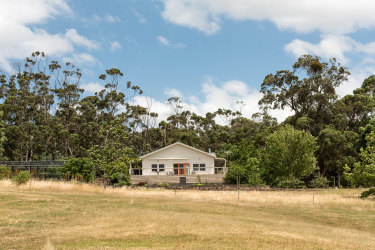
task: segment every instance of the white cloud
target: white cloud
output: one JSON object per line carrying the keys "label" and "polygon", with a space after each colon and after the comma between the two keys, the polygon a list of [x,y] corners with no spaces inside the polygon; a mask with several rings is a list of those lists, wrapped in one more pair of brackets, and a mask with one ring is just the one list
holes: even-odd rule
{"label": "white cloud", "polygon": [[[18,1],[0,1],[0,67],[8,71],[12,70],[10,62],[13,59],[22,59],[37,50],[41,50],[50,55],[59,56],[75,53],[75,45],[86,47],[88,49],[95,49],[99,47],[98,43],[90,40],[78,34],[75,29],[68,29],[65,34],[63,33],[52,34],[43,29],[36,28],[36,25],[44,23],[49,19],[54,18],[58,15],[70,15],[72,12],[64,0],[35,0],[31,1],[27,0],[22,0]],[[33,28],[28,26],[33,25]]]}
{"label": "white cloud", "polygon": [[66,32],[65,37],[71,41],[73,43],[78,45],[83,46],[89,49],[97,49],[101,46],[100,45],[98,42],[91,40],[90,40],[78,34],[76,30],[74,29],[68,29]]}
{"label": "white cloud", "polygon": [[64,0],[53,0],[49,1],[45,0],[19,0],[17,1],[0,1],[0,22],[16,23],[21,25],[42,23],[46,21],[46,20],[62,13],[70,14],[71,10]]}
{"label": "white cloud", "polygon": [[328,59],[335,57],[343,64],[347,64],[349,61],[348,57],[344,54],[351,53],[355,53],[359,55],[370,56],[375,54],[375,42],[372,42],[365,44],[358,42],[347,36],[341,35],[322,35],[319,43],[315,44],[305,41],[298,39],[294,40],[285,46],[285,50],[290,53],[297,57],[306,54],[311,54],[319,56]]}
{"label": "white cloud", "polygon": [[86,84],[80,85],[80,89],[81,88],[88,92],[92,93],[99,92],[105,88],[104,86],[97,82],[91,82]]}
{"label": "white cloud", "polygon": [[327,59],[335,57],[342,63],[346,64],[349,60],[345,55],[346,52],[352,52],[355,48],[357,43],[352,39],[346,36],[336,35],[323,35],[321,41],[317,44],[315,44],[297,39],[294,40],[285,46],[285,50],[290,53],[297,57],[306,54],[311,54],[320,56]]}
{"label": "white cloud", "polygon": [[167,89],[165,90],[165,94],[168,98],[171,97],[177,97],[181,98],[183,97],[182,93],[178,90],[174,88],[170,88],[172,89]]}
{"label": "white cloud", "polygon": [[106,21],[111,23],[119,21],[119,18],[117,16],[107,15],[105,18]]}
{"label": "white cloud", "polygon": [[134,104],[139,105],[143,107],[148,107],[149,103],[151,102],[152,104],[149,111],[158,113],[157,123],[159,123],[164,120],[166,120],[170,113],[170,107],[165,103],[159,101],[153,98],[145,96],[137,96],[133,98]]}
{"label": "white cloud", "polygon": [[178,43],[174,44],[169,41],[168,39],[163,36],[162,37],[161,35],[157,37],[157,39],[159,42],[161,44],[165,46],[171,46],[177,48],[182,48],[186,47],[186,45],[182,43]]}
{"label": "white cloud", "polygon": [[171,45],[170,41],[166,38],[162,36],[158,36],[157,39],[162,45],[169,46]]}
{"label": "white cloud", "polygon": [[370,0],[317,0],[313,1],[309,0],[244,0],[237,0],[233,1],[223,0],[162,0],[164,3],[164,9],[162,13],[162,17],[169,22],[188,27],[197,29],[207,34],[214,34],[220,30],[220,24],[222,19],[230,19],[238,21],[250,20],[261,21],[269,21],[273,23],[280,29],[286,29],[303,33],[317,30],[323,33],[344,34],[352,33],[360,29],[371,29],[375,27],[375,15],[373,15],[375,8],[375,2]]}
{"label": "white cloud", "polygon": [[121,46],[119,42],[117,41],[115,41],[111,43],[111,51],[114,51],[118,49],[121,49]]}
{"label": "white cloud", "polygon": [[349,79],[336,89],[339,96],[342,97],[348,94],[352,94],[355,89],[360,87],[364,80],[375,72],[375,60],[371,57],[375,55],[375,42],[371,42],[366,44],[358,42],[347,36],[337,35],[322,35],[319,43],[315,44],[297,39],[286,45],[285,50],[295,56],[296,58],[304,54],[311,54],[319,56],[326,59],[329,59],[333,57],[337,58],[340,63],[346,64],[350,61],[347,54],[354,54],[362,60],[359,64],[349,69],[352,74],[347,78]]}
{"label": "white cloud", "polygon": [[109,15],[102,17],[96,14],[91,17],[93,18],[83,18],[81,19],[82,21],[91,23],[94,22],[107,22],[112,23],[120,21],[120,18],[116,16]]}
{"label": "white cloud", "polygon": [[[196,95],[192,95],[184,98],[179,90],[175,89],[170,89],[166,90],[166,94],[168,97],[173,96],[177,96],[182,97],[182,106],[186,109],[196,113],[196,114],[204,116],[208,112],[214,112],[221,108],[230,109],[234,111],[239,111],[239,106],[237,105],[237,101],[242,101],[245,105],[242,109],[242,113],[244,117],[251,118],[254,113],[259,112],[258,102],[263,95],[257,90],[251,88],[242,81],[234,80],[226,82],[220,85],[215,84],[211,78],[208,78],[203,84],[199,96],[203,96],[201,98]],[[157,112],[159,115],[158,121],[165,120],[171,113],[170,107],[166,103],[152,99],[153,104],[151,108],[151,112]],[[287,110],[276,110],[271,112],[271,115],[275,116],[278,120],[280,122],[293,113]],[[135,104],[146,106],[148,97],[140,96],[135,98],[134,97]],[[217,122],[223,124],[223,121],[219,120]]]}
{"label": "white cloud", "polygon": [[65,62],[70,62],[74,64],[79,67],[79,66],[88,65],[93,65],[99,62],[98,61],[95,57],[87,53],[73,53],[72,55],[67,57],[63,57],[62,60]]}
{"label": "white cloud", "polygon": [[372,59],[364,59],[363,62],[356,66],[351,69],[351,74],[349,77],[348,81],[344,82],[342,85],[337,88],[337,92],[340,97],[342,97],[348,94],[353,94],[353,90],[360,87],[365,79],[371,75],[373,75],[375,71],[375,61]]}
{"label": "white cloud", "polygon": [[147,23],[147,22],[146,18],[137,11],[134,9],[133,8],[133,13],[138,20],[138,22],[142,24]]}

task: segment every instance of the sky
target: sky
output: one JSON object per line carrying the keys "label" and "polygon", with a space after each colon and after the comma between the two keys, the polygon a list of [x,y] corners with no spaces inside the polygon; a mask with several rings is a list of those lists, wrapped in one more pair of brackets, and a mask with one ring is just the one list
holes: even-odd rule
{"label": "sky", "polygon": [[[13,65],[35,51],[44,51],[52,58],[61,61],[70,61],[84,71],[80,85],[87,95],[100,91],[104,84],[97,77],[107,69],[117,67],[125,74],[124,82],[129,81],[141,87],[145,94],[134,99],[134,103],[145,106],[152,102],[151,110],[159,113],[161,119],[165,119],[170,110],[165,101],[172,96],[181,97],[185,108],[200,115],[215,111],[219,108],[240,109],[236,102],[241,101],[246,105],[242,108],[243,115],[250,118],[253,113],[258,112],[259,90],[265,76],[278,70],[289,69],[300,55],[313,54],[328,60],[333,57],[349,68],[352,75],[338,90],[340,96],[352,93],[353,89],[359,87],[364,79],[375,73],[375,1],[365,0],[163,0],[0,0],[0,68],[6,72],[12,72]],[[291,114],[289,110],[277,110],[272,113],[280,122]]]}

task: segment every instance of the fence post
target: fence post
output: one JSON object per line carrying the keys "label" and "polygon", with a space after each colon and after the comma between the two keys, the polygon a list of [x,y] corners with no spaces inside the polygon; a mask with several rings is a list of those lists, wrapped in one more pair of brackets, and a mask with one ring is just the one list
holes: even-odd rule
{"label": "fence post", "polygon": [[239,203],[240,193],[240,177],[238,174],[237,179],[237,185],[238,197],[238,201]]}

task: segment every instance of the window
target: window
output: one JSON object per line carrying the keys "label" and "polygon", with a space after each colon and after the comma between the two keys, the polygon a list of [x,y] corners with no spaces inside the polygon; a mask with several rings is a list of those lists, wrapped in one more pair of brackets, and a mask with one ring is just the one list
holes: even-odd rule
{"label": "window", "polygon": [[158,171],[157,164],[152,164],[152,172],[157,172]]}
{"label": "window", "polygon": [[177,163],[173,164],[173,170],[175,175],[181,175],[190,174],[190,164],[188,163]]}
{"label": "window", "polygon": [[158,172],[165,171],[165,164],[158,164],[160,165],[156,164],[152,164],[152,172]]}
{"label": "window", "polygon": [[202,163],[200,164],[193,164],[193,171],[197,172],[198,171],[204,171],[206,170],[205,165],[206,164]]}
{"label": "window", "polygon": [[178,164],[174,164],[173,167],[175,176],[176,175],[178,175]]}
{"label": "window", "polygon": [[199,164],[193,164],[193,171],[199,171]]}
{"label": "window", "polygon": [[205,171],[206,169],[205,168],[205,164],[200,164],[200,171]]}
{"label": "window", "polygon": [[215,168],[215,174],[219,174],[223,173],[223,168]]}

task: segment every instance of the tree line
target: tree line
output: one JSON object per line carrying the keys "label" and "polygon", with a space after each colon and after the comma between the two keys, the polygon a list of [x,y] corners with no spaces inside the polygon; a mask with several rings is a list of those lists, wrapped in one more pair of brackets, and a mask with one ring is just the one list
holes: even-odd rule
{"label": "tree line", "polygon": [[[0,73],[0,160],[53,160],[70,159],[66,173],[72,178],[84,169],[92,169],[93,176],[84,175],[86,180],[95,178],[112,183],[128,183],[128,169],[131,162],[135,167],[139,161],[139,156],[178,141],[206,151],[210,149],[228,160],[229,171],[226,177],[227,182],[235,182],[236,176],[241,175],[241,182],[251,185],[293,186],[316,185],[326,185],[328,180],[334,180],[345,186],[373,186],[375,182],[375,154],[371,149],[375,144],[375,115],[375,76],[369,76],[353,93],[340,98],[336,91],[348,78],[350,72],[333,58],[327,62],[318,57],[305,55],[297,59],[291,69],[280,70],[265,77],[260,90],[263,96],[259,103],[260,111],[249,118],[240,110],[219,109],[201,116],[185,108],[178,97],[169,98],[170,113],[166,120],[157,123],[158,114],[151,111],[152,101],[145,107],[134,104],[132,98],[143,93],[141,88],[129,81],[118,68],[109,69],[99,76],[105,88],[91,96],[80,88],[81,70],[70,63],[61,64],[57,61],[51,60],[42,52],[35,52],[23,61],[15,64],[15,73]],[[291,109],[294,113],[279,124],[270,114],[271,109]],[[217,123],[218,119],[224,120],[225,124]],[[245,105],[238,99],[239,106]]]}

